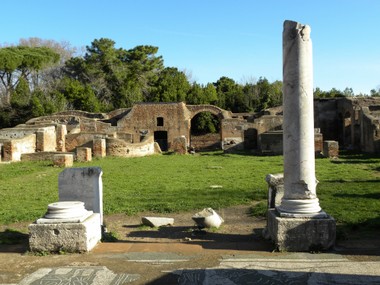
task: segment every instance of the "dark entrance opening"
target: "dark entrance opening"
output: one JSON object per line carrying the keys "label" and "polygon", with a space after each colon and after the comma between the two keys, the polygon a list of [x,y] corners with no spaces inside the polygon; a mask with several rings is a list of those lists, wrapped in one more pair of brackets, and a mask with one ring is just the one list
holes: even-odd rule
{"label": "dark entrance opening", "polygon": [[168,149],[168,140],[167,131],[155,131],[154,134],[154,141],[158,143],[161,149],[161,151],[167,151]]}
{"label": "dark entrance opening", "polygon": [[191,123],[191,134],[190,145],[197,151],[208,151],[217,150],[221,149],[221,142],[220,127],[221,121],[219,117],[210,112],[206,111],[197,114],[192,118]]}

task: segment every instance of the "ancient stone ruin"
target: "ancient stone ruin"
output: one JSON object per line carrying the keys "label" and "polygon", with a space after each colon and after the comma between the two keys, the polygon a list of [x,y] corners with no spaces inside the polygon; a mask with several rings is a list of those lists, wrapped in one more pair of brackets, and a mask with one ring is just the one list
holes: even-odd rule
{"label": "ancient stone ruin", "polygon": [[[268,109],[258,113],[233,113],[211,105],[187,105],[183,103],[140,103],[129,109],[119,109],[107,114],[76,111],[69,111],[32,119],[25,123],[12,128],[0,129],[0,139],[1,161],[40,160],[50,160],[59,166],[71,166],[74,159],[85,161],[90,160],[94,157],[116,156],[129,157],[150,155],[164,151],[174,151],[185,154],[188,149],[197,151],[215,149],[222,149],[227,152],[246,150],[261,154],[283,154],[283,108],[279,107]],[[335,157],[341,149],[353,149],[370,153],[380,152],[380,98],[361,98],[314,99],[314,142],[315,152]],[[209,112],[220,121],[220,133],[199,137],[191,133],[192,119],[201,112]],[[327,144],[324,151],[324,141],[333,141]],[[336,150],[328,151],[329,146]]]}

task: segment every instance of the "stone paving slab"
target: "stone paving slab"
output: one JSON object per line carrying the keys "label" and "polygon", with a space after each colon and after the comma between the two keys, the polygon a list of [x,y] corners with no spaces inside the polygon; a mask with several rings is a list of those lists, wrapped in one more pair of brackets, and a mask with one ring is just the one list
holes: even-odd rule
{"label": "stone paving slab", "polygon": [[42,268],[30,275],[24,278],[18,285],[50,285],[54,284],[75,285],[79,285],[83,284],[90,285],[120,285],[132,282],[140,278],[140,276],[135,274],[116,274],[109,270],[103,266],[93,266],[89,267],[71,267],[49,268]]}
{"label": "stone paving slab", "polygon": [[162,252],[127,252],[125,253],[99,254],[99,260],[110,258],[122,261],[141,263],[144,268],[148,264],[158,264],[163,261],[180,262],[189,261],[189,269],[180,269],[163,271],[157,279],[142,283],[141,276],[128,271],[127,265],[124,273],[116,274],[104,266],[76,266],[49,268],[41,268],[23,279],[18,285],[34,285],[38,284],[45,285],[55,284],[76,285],[80,284],[99,285],[146,284],[176,284],[183,285],[206,284],[240,285],[249,284],[265,284],[299,285],[303,284],[316,285],[341,285],[345,284],[356,285],[366,284],[371,285],[380,284],[380,261],[352,261],[341,255],[332,254],[289,253],[274,255],[264,255],[259,253],[245,254],[228,254],[220,257],[218,266],[207,268],[191,268],[192,261],[197,255],[189,256],[178,253]]}

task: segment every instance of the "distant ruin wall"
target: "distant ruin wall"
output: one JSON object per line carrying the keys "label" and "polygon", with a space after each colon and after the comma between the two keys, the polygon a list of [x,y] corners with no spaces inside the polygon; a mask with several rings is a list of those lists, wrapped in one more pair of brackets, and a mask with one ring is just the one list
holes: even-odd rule
{"label": "distant ruin wall", "polygon": [[140,157],[155,154],[155,144],[152,136],[142,142],[138,143],[128,143],[123,140],[112,138],[106,138],[106,150],[107,156],[128,157]]}
{"label": "distant ruin wall", "polygon": [[21,138],[19,138],[10,140],[3,142],[3,156],[4,154],[3,160],[6,161],[20,161],[21,159],[21,155],[25,153],[34,153],[36,150],[36,136],[35,134],[31,134]]}
{"label": "distant ruin wall", "polygon": [[143,103],[141,104],[136,104],[128,114],[117,122],[117,129],[118,133],[129,133],[133,135],[133,142],[136,143],[140,142],[141,134],[146,134],[153,135],[157,132],[167,132],[167,144],[170,150],[171,142],[177,137],[184,135],[184,136],[189,137],[190,131],[190,113],[187,109],[185,103]]}
{"label": "distant ruin wall", "polygon": [[338,122],[339,120],[337,110],[337,100],[325,99],[314,99],[314,127],[320,129],[323,136],[325,140],[338,140],[339,126]]}
{"label": "distant ruin wall", "polygon": [[25,153],[21,155],[21,161],[53,161],[54,157],[54,156],[58,154],[63,155],[67,154],[74,155],[74,153],[58,152],[36,152],[34,153]]}
{"label": "distant ruin wall", "polygon": [[72,152],[79,146],[83,146],[92,147],[92,143],[94,139],[99,137],[99,134],[93,133],[78,133],[74,134],[70,134],[66,135],[65,143],[65,147],[66,151],[71,152]]}
{"label": "distant ruin wall", "polygon": [[[258,143],[259,149],[261,153],[268,154],[272,154],[279,155],[283,154],[283,131],[281,130],[279,131],[270,131],[263,133],[259,135]],[[315,129],[314,138],[314,145],[315,153],[317,154],[322,153],[323,149],[323,136],[319,131],[319,129]]]}
{"label": "distant ruin wall", "polygon": [[373,153],[380,152],[380,119],[377,118],[371,115],[368,107],[363,107],[362,112],[361,118],[362,122],[361,127],[361,145],[362,151],[367,152]]}
{"label": "distant ruin wall", "polygon": [[262,133],[269,131],[281,130],[282,129],[283,117],[282,115],[263,115],[262,117],[254,119],[253,126],[257,131],[258,136]]}
{"label": "distant ruin wall", "polygon": [[111,124],[98,121],[94,120],[84,119],[82,119],[80,123],[80,131],[83,132],[94,132],[103,133],[114,132],[116,131],[116,127],[112,127]]}

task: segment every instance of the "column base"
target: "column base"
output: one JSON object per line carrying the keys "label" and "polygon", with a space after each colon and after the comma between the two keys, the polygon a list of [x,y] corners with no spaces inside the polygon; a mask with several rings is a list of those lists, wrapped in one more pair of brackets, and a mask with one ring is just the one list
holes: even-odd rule
{"label": "column base", "polygon": [[288,199],[282,198],[281,204],[277,207],[276,207],[279,211],[284,213],[299,214],[316,214],[321,212],[321,208],[319,205],[319,200],[318,198],[310,199]]}
{"label": "column base", "polygon": [[319,218],[317,217],[283,217],[274,209],[269,209],[267,215],[267,221],[266,236],[272,240],[280,251],[299,252],[307,252],[319,250],[327,250],[335,244],[336,232],[336,223],[334,218],[326,214],[326,217]]}

